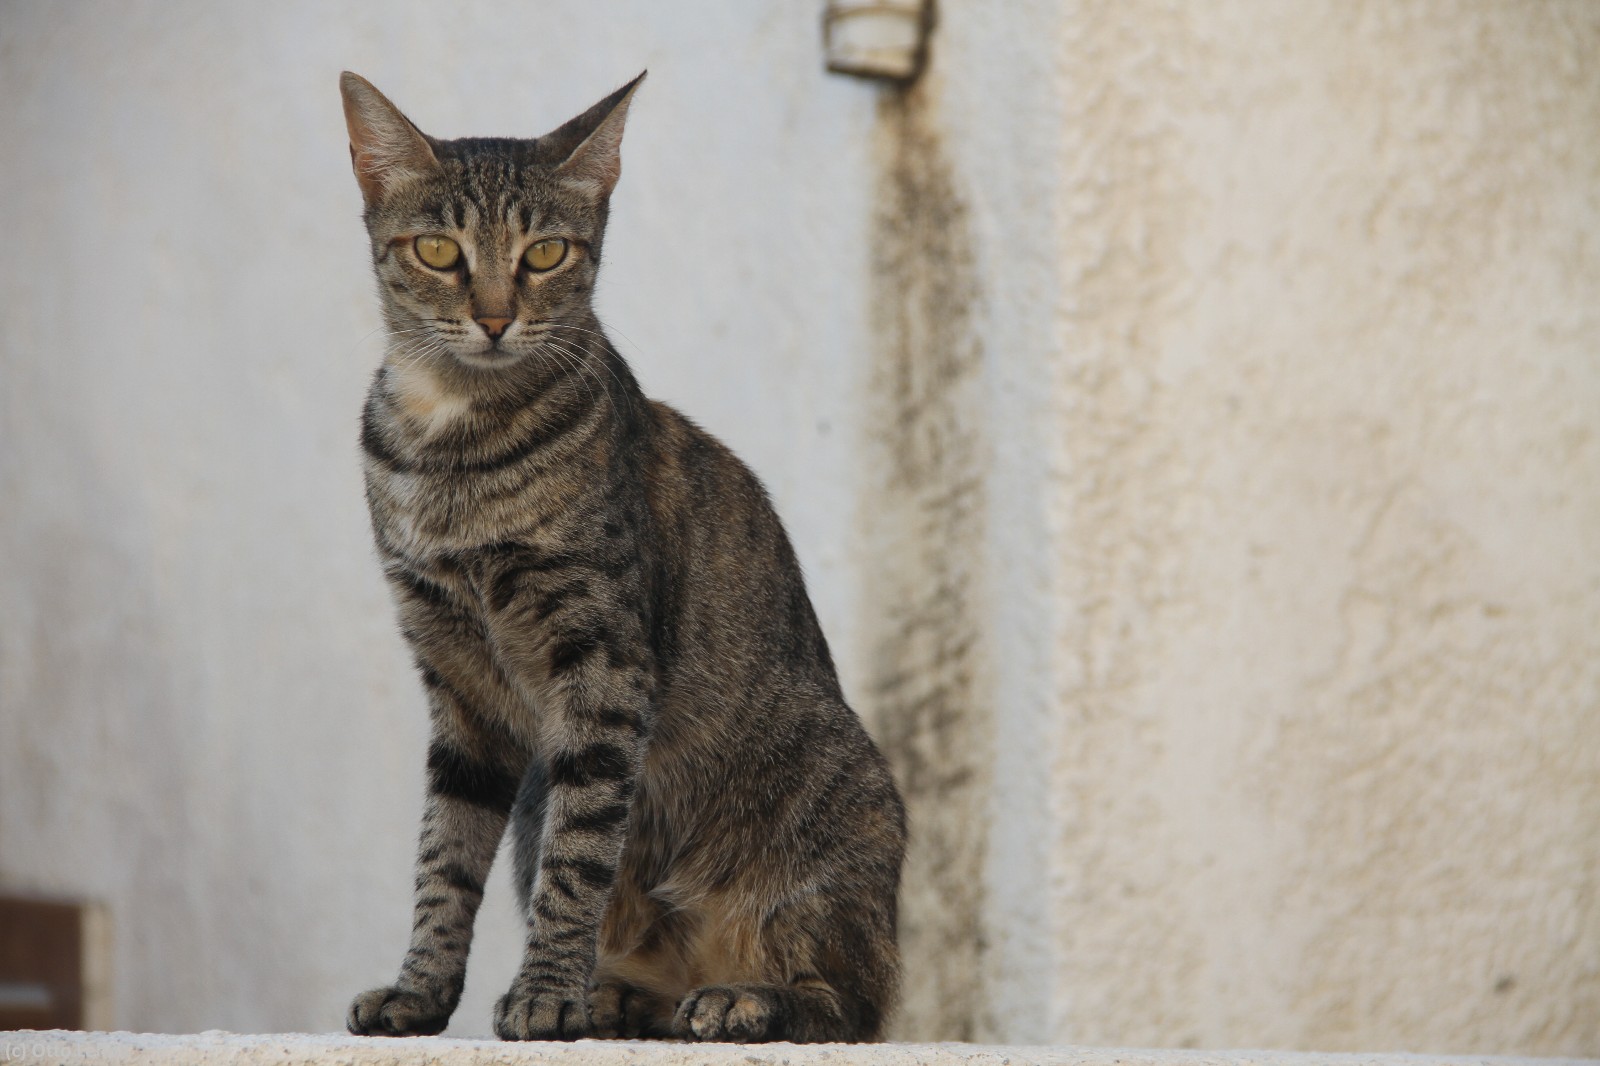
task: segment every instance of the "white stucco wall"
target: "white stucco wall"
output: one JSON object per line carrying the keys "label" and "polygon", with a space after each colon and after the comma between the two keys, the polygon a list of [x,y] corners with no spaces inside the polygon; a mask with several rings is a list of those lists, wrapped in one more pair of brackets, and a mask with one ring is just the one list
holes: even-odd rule
{"label": "white stucco wall", "polygon": [[[1585,3],[944,2],[927,77],[905,98],[823,73],[815,5],[725,3],[498,5],[461,14],[418,5],[5,7],[0,42],[0,471],[0,886],[105,897],[118,915],[117,1025],[161,1029],[333,1029],[351,992],[386,977],[400,958],[419,785],[424,717],[367,544],[352,431],[377,325],[332,78],[344,66],[366,74],[432,133],[541,132],[647,64],[653,73],[630,120],[601,303],[643,381],[732,443],[768,480],[800,551],[849,691],[895,758],[916,816],[906,901],[907,993],[897,1036],[1006,1041],[1600,1055],[1600,109],[1600,9]],[[479,1034],[515,963],[515,925],[504,884],[493,885],[455,1034]]]}
{"label": "white stucco wall", "polygon": [[1058,936],[1056,1028],[1088,1038],[1447,1051],[1600,1053],[1600,273],[1600,8],[1578,4],[1267,5],[1224,2],[1195,6],[1117,5],[1100,10],[1066,41],[1061,67],[1069,109],[1059,205],[1064,337],[1053,505],[1062,527],[1056,691],[1068,718],[1052,776]]}

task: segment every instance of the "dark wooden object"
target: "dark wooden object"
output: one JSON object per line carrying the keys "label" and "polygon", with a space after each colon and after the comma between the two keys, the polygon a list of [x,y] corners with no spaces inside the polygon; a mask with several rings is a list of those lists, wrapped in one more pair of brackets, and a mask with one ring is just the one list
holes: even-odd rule
{"label": "dark wooden object", "polygon": [[0,1030],[29,1029],[80,1029],[84,1027],[84,909],[76,905],[0,896]]}

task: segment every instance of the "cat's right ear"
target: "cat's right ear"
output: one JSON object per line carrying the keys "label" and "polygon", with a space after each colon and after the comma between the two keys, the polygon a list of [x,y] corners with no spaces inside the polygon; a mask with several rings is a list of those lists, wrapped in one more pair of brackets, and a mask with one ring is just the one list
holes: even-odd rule
{"label": "cat's right ear", "polygon": [[340,84],[353,168],[365,200],[370,204],[379,200],[396,184],[437,170],[438,162],[426,136],[371,84],[356,74],[346,71],[341,74]]}

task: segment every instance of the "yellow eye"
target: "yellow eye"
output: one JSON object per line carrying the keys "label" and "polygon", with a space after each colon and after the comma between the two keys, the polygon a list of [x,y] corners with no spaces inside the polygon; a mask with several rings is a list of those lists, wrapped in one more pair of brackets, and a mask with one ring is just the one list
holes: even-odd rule
{"label": "yellow eye", "polygon": [[415,238],[414,245],[416,254],[426,265],[439,270],[446,270],[455,266],[460,258],[460,247],[454,240],[446,236],[438,235],[428,235]]}
{"label": "yellow eye", "polygon": [[533,271],[542,272],[550,270],[561,263],[567,251],[567,242],[560,238],[547,238],[534,243],[525,252],[523,258],[526,265]]}

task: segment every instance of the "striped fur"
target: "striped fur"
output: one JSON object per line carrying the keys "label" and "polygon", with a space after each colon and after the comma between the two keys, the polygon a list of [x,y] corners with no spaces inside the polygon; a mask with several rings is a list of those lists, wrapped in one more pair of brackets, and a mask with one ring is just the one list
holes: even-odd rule
{"label": "striped fur", "polygon": [[[427,139],[367,83],[348,73],[341,82],[390,347],[368,395],[361,434],[375,542],[432,710],[412,942],[396,983],[356,997],[347,1024],[357,1034],[438,1033],[459,1001],[474,917],[494,854],[508,826],[529,930],[522,969],[494,1012],[495,1031],[507,1039],[664,1035],[703,1040],[869,1040],[879,1037],[897,990],[896,898],[905,838],[903,807],[884,760],[844,700],[791,547],[760,483],[723,445],[669,407],[646,399],[590,308],[625,113],[637,80],[549,135],[533,140]],[[435,271],[416,256],[414,237],[447,234],[463,251],[459,268]],[[518,265],[523,248],[551,236],[568,241],[567,259],[545,274]]]}

